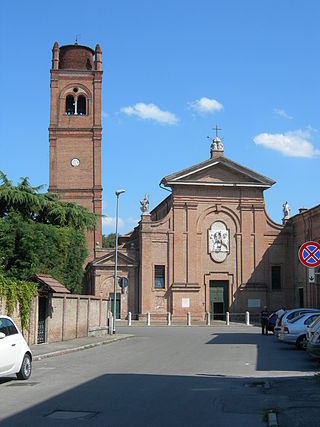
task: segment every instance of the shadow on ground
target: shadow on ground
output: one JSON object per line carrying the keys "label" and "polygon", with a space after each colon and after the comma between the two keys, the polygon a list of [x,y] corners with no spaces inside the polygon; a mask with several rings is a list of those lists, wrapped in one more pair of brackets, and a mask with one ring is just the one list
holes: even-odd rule
{"label": "shadow on ground", "polygon": [[206,343],[213,345],[228,345],[228,351],[241,352],[241,346],[254,345],[257,349],[257,356],[256,369],[259,371],[289,371],[312,372],[318,369],[320,365],[317,361],[310,359],[304,351],[299,350],[298,351],[294,345],[284,343],[280,341],[274,336],[269,334],[268,336],[254,333],[220,333],[212,334],[212,338]]}
{"label": "shadow on ground", "polygon": [[[219,376],[182,376],[119,374],[106,374],[47,400],[6,419],[0,417],[1,427],[38,426],[128,426],[153,426],[208,426],[229,427],[233,425],[240,427],[254,427],[265,426],[263,418],[266,408],[280,408],[284,415],[296,404],[288,391],[293,389],[301,391],[308,385],[308,393],[303,397],[308,403],[310,409],[317,385],[313,379],[299,378],[280,380],[264,379],[226,378]],[[299,425],[287,417],[282,419],[282,427]],[[9,392],[12,383],[3,383],[0,388],[3,395]],[[305,418],[306,425],[317,425],[314,420]],[[316,395],[314,406],[319,406]],[[300,407],[306,403],[300,402]]]}

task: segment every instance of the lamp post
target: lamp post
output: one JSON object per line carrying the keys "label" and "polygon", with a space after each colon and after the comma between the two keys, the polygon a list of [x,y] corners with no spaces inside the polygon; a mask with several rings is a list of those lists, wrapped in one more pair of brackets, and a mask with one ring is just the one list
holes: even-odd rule
{"label": "lamp post", "polygon": [[116,196],[117,196],[116,211],[116,233],[115,240],[116,238],[115,245],[115,267],[114,288],[114,294],[113,321],[113,334],[117,333],[116,332],[116,301],[117,281],[117,264],[118,244],[118,215],[119,197],[121,194],[125,192],[125,190],[124,189],[120,189],[115,192]]}

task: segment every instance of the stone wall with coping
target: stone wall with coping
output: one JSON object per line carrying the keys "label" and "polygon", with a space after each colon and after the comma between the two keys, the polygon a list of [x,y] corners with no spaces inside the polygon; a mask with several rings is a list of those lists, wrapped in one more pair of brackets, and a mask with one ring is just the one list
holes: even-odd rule
{"label": "stone wall with coping", "polygon": [[[90,329],[107,329],[108,323],[109,300],[105,298],[100,298],[87,295],[59,294],[50,294],[47,301],[47,314],[45,322],[45,342],[55,342],[88,336]],[[29,330],[23,330],[22,328],[18,304],[15,308],[12,318],[24,336],[29,345],[37,344],[38,336],[38,318],[39,304],[38,297],[35,297],[32,304],[30,315]],[[0,314],[7,315],[6,302],[0,298]]]}

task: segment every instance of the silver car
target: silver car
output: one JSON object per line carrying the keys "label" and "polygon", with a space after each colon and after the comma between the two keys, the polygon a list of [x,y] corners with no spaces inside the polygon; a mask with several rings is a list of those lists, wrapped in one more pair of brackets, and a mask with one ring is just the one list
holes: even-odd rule
{"label": "silver car", "polygon": [[285,311],[285,313],[277,319],[276,324],[274,328],[274,333],[277,337],[280,334],[283,323],[293,319],[298,316],[305,313],[316,312],[320,311],[318,310],[320,309],[306,308],[294,308],[296,309],[292,309]]}
{"label": "silver car", "polygon": [[309,342],[316,331],[319,329],[320,325],[320,316],[319,316],[307,327],[306,338],[307,336],[307,341]]}
{"label": "silver car", "polygon": [[306,334],[307,328],[320,314],[320,310],[317,314],[317,312],[303,314],[293,319],[282,324],[281,330],[279,335],[279,339],[284,342],[288,343],[295,344],[298,349],[305,349],[307,341],[306,340]]}
{"label": "silver car", "polygon": [[22,335],[12,319],[8,316],[0,315],[0,376],[7,376],[15,373],[18,379],[26,380],[30,377],[32,368],[32,355],[31,351]]}
{"label": "silver car", "polygon": [[311,357],[319,360],[320,358],[320,326],[314,333],[311,337],[307,344],[307,348],[306,348],[308,353]]}

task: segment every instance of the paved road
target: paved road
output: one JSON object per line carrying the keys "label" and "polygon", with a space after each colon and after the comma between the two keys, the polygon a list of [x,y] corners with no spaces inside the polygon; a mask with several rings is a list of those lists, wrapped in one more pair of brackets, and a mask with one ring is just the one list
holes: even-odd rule
{"label": "paved road", "polygon": [[[309,405],[309,412],[317,417],[319,410],[318,399],[312,400],[314,384],[312,376],[317,365],[308,359],[305,353],[297,351],[292,347],[280,343],[272,336],[262,336],[257,327],[225,327],[119,328],[119,332],[135,334],[135,338],[79,352],[35,362],[33,375],[28,383],[0,379],[0,426],[106,426],[110,427],[119,426],[209,426],[224,427],[237,426],[254,427],[265,426],[263,415],[266,408],[282,408],[281,426],[304,426],[305,418],[299,419],[299,413],[294,413],[297,405],[292,400],[309,386],[309,394],[304,396]],[[320,425],[313,421],[312,426]]]}

